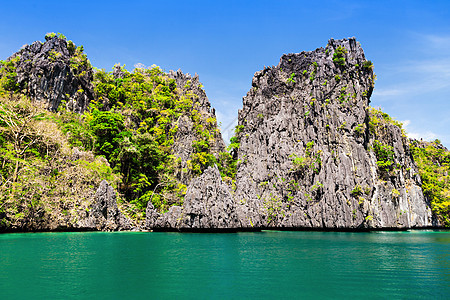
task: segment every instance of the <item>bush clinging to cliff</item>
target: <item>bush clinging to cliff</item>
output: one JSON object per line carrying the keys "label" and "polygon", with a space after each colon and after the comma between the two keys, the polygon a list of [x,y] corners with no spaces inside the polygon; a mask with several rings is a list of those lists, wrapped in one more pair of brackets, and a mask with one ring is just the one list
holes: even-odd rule
{"label": "bush clinging to cliff", "polygon": [[430,142],[412,140],[411,147],[414,158],[419,168],[419,173],[423,182],[422,187],[424,193],[431,201],[432,208],[444,225],[450,226],[450,152],[437,140]]}

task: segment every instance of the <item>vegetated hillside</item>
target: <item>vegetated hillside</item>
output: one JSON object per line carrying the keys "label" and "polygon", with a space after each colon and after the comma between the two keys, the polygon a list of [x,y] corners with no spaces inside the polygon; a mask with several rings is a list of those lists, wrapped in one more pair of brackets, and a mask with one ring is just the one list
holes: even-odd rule
{"label": "vegetated hillside", "polygon": [[[94,202],[94,195],[102,179],[107,179],[119,193],[119,203],[123,211],[138,224],[144,219],[147,202],[151,201],[158,211],[164,212],[172,205],[181,204],[188,184],[209,166],[221,161],[232,162],[230,155],[226,152],[214,113],[198,78],[178,72],[165,73],[159,67],[137,68],[131,72],[117,65],[112,72],[93,70],[81,46],[77,47],[62,35],[47,34],[45,43],[37,42],[25,47],[5,61],[0,61],[1,126],[2,130],[0,150],[2,154],[0,211],[4,226],[22,229],[50,229],[56,226],[77,227],[76,222],[72,220],[79,211],[84,209]],[[60,217],[65,219],[55,226],[37,225],[31,221],[36,215],[37,206],[41,220]],[[93,174],[95,179],[85,179]],[[230,170],[224,167],[223,174]],[[77,181],[77,175],[84,178]]]}
{"label": "vegetated hillside", "polygon": [[81,222],[87,218],[94,202],[96,190],[102,180],[106,180],[116,187],[119,181],[119,176],[114,173],[105,159],[101,157],[96,157],[90,152],[84,152],[72,149],[66,136],[60,129],[61,119],[66,119],[66,115],[56,115],[41,108],[28,99],[15,96],[9,98],[0,98],[0,227],[0,231],[23,230],[49,230],[79,228],[86,228]]}
{"label": "vegetated hillside", "polygon": [[[118,190],[133,207],[133,211],[144,213],[148,202],[151,201],[158,211],[165,212],[171,205],[182,204],[186,188],[191,179],[201,174],[209,166],[213,165],[220,159],[225,147],[213,112],[197,77],[190,77],[179,72],[167,74],[157,67],[146,69],[135,69],[132,73],[118,66],[113,72],[97,71],[94,76],[94,88],[97,100],[91,102],[90,111],[86,116],[86,121],[94,137],[93,150],[98,154],[105,156],[115,171],[120,174],[122,179]],[[89,143],[85,143],[84,147],[90,147]],[[74,137],[78,142],[80,137]]]}
{"label": "vegetated hillside", "polygon": [[430,199],[432,208],[439,218],[442,224],[448,227],[450,226],[450,151],[443,146],[438,139],[432,142],[412,140],[411,139],[410,144],[415,162],[417,163],[422,181],[422,188],[426,197]]}

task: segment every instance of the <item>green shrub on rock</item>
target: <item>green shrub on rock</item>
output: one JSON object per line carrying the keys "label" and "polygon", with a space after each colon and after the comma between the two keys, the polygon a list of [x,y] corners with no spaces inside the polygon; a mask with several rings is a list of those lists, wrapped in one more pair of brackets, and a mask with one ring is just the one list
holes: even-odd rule
{"label": "green shrub on rock", "polygon": [[347,53],[347,49],[341,46],[338,46],[335,51],[333,55],[333,62],[337,65],[341,66],[345,66],[346,61],[345,58],[345,54]]}
{"label": "green shrub on rock", "polygon": [[434,142],[426,142],[413,140],[410,145],[414,159],[419,167],[419,171],[422,181],[422,188],[426,196],[430,199],[433,212],[436,213],[442,223],[446,226],[450,226],[450,151],[443,147],[439,140],[435,140]]}

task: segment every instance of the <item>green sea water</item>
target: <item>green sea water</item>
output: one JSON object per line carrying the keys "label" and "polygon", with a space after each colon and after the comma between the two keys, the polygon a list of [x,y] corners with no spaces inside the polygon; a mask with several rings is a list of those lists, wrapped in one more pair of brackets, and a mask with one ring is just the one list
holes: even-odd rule
{"label": "green sea water", "polygon": [[280,232],[268,231],[255,233],[209,234],[177,233],[104,233],[100,232],[78,233],[36,233],[0,235],[0,299],[364,299],[450,299],[450,231],[379,232],[365,233],[303,232]]}

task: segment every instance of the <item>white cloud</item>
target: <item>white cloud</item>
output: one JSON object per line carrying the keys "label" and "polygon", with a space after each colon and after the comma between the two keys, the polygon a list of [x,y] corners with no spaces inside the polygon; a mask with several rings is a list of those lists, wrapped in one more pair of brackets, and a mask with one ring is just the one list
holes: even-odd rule
{"label": "white cloud", "polygon": [[396,77],[401,81],[391,82],[386,87],[375,89],[373,95],[380,98],[385,98],[408,95],[414,95],[427,94],[433,91],[439,91],[450,88],[450,55],[448,58],[438,59],[435,60],[409,61],[398,64],[395,68],[388,71],[390,73],[397,73]]}
{"label": "white cloud", "polygon": [[415,131],[409,132],[409,125],[411,125],[411,121],[409,120],[403,120],[405,121],[401,121],[403,125],[403,127],[407,133],[407,135],[409,138],[418,139],[418,140],[422,139],[428,141],[432,141],[438,138],[438,135],[435,133],[430,131],[420,132],[413,132]]}
{"label": "white cloud", "polygon": [[411,132],[407,132],[407,136],[411,138],[420,140],[421,139],[428,141],[432,141],[438,138],[438,135],[430,131],[428,131],[423,133]]}
{"label": "white cloud", "polygon": [[434,91],[439,91],[450,88],[450,53],[448,50],[450,47],[450,35],[427,35],[412,33],[413,37],[412,42],[416,45],[412,46],[415,50],[396,63],[381,67],[381,74],[384,73],[392,78],[383,87],[374,91],[374,96],[381,98],[379,99],[400,96],[410,96],[427,94]]}

